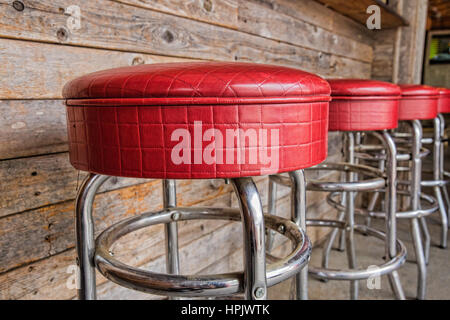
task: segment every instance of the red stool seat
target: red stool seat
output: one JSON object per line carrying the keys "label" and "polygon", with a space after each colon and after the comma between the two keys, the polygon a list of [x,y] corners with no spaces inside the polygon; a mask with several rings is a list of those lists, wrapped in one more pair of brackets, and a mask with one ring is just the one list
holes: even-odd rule
{"label": "red stool seat", "polygon": [[432,87],[423,85],[408,85],[404,84],[400,86],[402,93],[402,98],[399,105],[399,120],[421,120],[432,119],[437,116],[437,109],[439,94],[438,90]]}
{"label": "red stool seat", "polygon": [[438,109],[438,113],[450,113],[450,89],[444,88],[437,88],[438,92],[439,90]]}
{"label": "red stool seat", "polygon": [[330,106],[329,131],[365,131],[380,130],[396,128],[398,123],[398,105],[400,97],[400,88],[396,85],[389,83],[380,81],[359,79],[330,79],[329,82],[332,92],[332,99]]}
{"label": "red stool seat", "polygon": [[89,74],[73,80],[63,88],[67,109],[70,161],[75,168],[100,174],[132,177],[178,179],[205,178],[228,178],[279,173],[309,167],[324,161],[327,154],[328,109],[330,90],[328,83],[320,77],[298,70],[285,67],[247,63],[193,62],[145,65],[112,69]]}

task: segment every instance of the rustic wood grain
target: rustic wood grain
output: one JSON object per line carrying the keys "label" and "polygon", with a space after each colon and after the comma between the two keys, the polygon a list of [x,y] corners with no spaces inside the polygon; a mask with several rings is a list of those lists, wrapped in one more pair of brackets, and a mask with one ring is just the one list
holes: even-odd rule
{"label": "rustic wood grain", "polygon": [[[0,191],[2,195],[0,199],[0,217],[19,212],[49,205],[75,198],[77,186],[80,185],[86,174],[85,172],[79,172],[72,167],[69,162],[67,153],[54,154],[35,157],[15,159],[0,161],[0,176],[2,180],[0,187]],[[145,182],[145,179],[120,179],[114,178],[107,181],[100,191],[101,192],[141,183]]]}
{"label": "rustic wood grain", "polygon": [[330,31],[337,35],[341,35],[369,45],[373,45],[372,32],[362,25],[349,18],[344,16],[314,0],[249,0],[249,1],[263,5],[271,9],[282,13],[311,24]]}
{"label": "rustic wood grain", "polygon": [[284,41],[292,44],[310,48],[319,51],[350,58],[370,63],[372,60],[372,47],[368,45],[340,35],[318,26],[270,9],[267,6],[256,4],[251,1],[241,1],[239,4],[239,30],[247,32],[264,37]]}
{"label": "rustic wood grain", "polygon": [[[41,259],[74,247],[74,201],[68,201],[56,204],[10,216],[0,219],[0,273],[27,263]],[[96,198],[94,205],[96,230],[100,231],[111,224],[140,213],[161,209],[162,205],[161,198],[161,180],[155,180],[145,183],[100,194]],[[178,204],[184,206],[190,206],[210,200],[215,201],[226,194],[230,193],[230,186],[222,184],[215,188],[206,180],[192,182],[185,180],[177,183],[179,197]]]}
{"label": "rustic wood grain", "polygon": [[[336,57],[328,53],[297,46],[290,45],[232,30],[198,22],[190,21],[168,15],[127,6],[120,10],[120,15],[124,21],[115,21],[117,14],[104,12],[106,22],[98,18],[99,6],[98,1],[89,2],[85,9],[82,22],[83,28],[69,34],[66,40],[60,41],[57,37],[58,30],[64,27],[67,17],[57,10],[57,3],[51,5],[44,1],[39,1],[23,12],[17,12],[8,6],[6,11],[13,10],[10,14],[3,17],[3,26],[0,30],[0,35],[21,39],[115,49],[202,59],[227,60],[241,60],[293,66],[323,75],[358,76],[367,72],[371,65],[343,57]],[[13,83],[2,83],[0,97],[17,99],[24,98],[59,98],[62,85],[56,85],[56,82],[63,83],[79,74],[106,68],[105,63],[109,66],[130,65],[135,58],[130,54],[107,51],[101,51],[97,61],[92,61],[92,55],[96,53],[78,48],[60,47],[56,50],[52,45],[38,45],[26,42],[14,43],[3,40],[0,47],[2,54],[0,60],[4,65],[17,66],[3,71],[7,79],[12,79],[12,72],[22,71],[27,74],[27,83],[42,87],[31,90],[23,83],[25,75],[17,74]],[[117,55],[122,55],[122,63],[111,63],[110,57],[118,59]],[[120,9],[113,5],[107,8],[112,11]],[[138,57],[147,62],[155,62],[145,57]],[[41,65],[45,62],[46,69],[44,73]],[[41,19],[45,11],[46,19]],[[119,28],[120,22],[126,25]]]}
{"label": "rustic wood grain", "polygon": [[66,125],[66,114],[64,102],[61,100],[0,100],[0,160],[44,154],[68,151]]}
{"label": "rustic wood grain", "polygon": [[[5,8],[6,14],[1,20],[0,36],[39,41],[44,41],[102,48],[204,59],[232,60],[240,56],[238,46],[261,47],[274,48],[277,43],[228,29],[148,10],[138,8],[104,0],[98,0],[79,3],[75,1],[72,5],[78,5],[82,11],[80,29],[71,30],[66,26],[68,17],[63,10],[69,3],[64,0],[50,1],[46,0],[32,1],[25,1],[27,10],[19,12],[13,9],[6,0],[0,0]],[[323,42],[325,49],[329,44],[326,39],[319,39],[313,50]],[[243,17],[249,11],[245,9],[246,3],[242,2],[238,11],[244,11]],[[302,47],[307,48],[310,42],[301,42]],[[258,62],[256,55],[251,58]],[[305,34],[309,34],[309,30],[304,30]],[[306,50],[303,54],[311,53]],[[102,12],[100,18],[98,12]]]}
{"label": "rustic wood grain", "polygon": [[228,27],[233,29],[237,28],[237,17],[238,5],[237,0],[155,0],[112,0],[114,1],[135,6],[138,7],[167,13],[191,19]]}
{"label": "rustic wood grain", "polygon": [[367,8],[371,5],[376,5],[380,7],[381,21],[381,28],[386,29],[390,28],[394,28],[408,25],[407,21],[395,11],[381,1],[377,0],[363,0],[357,1],[337,0],[317,0],[320,2],[332,8],[338,12],[364,25],[366,22],[369,16],[366,12]]}
{"label": "rustic wood grain", "polygon": [[[61,98],[61,90],[65,83],[74,78],[83,74],[113,67],[131,65],[135,59],[149,63],[176,61],[181,59],[121,52],[45,44],[36,44],[31,42],[8,40],[0,40],[0,62],[3,67],[0,71],[0,99],[54,99]],[[273,41],[259,38],[262,42],[269,41],[269,44],[260,43],[256,47],[235,45],[236,59],[292,66],[327,76],[356,77],[370,77],[370,64],[350,59],[283,44],[276,45]]]}
{"label": "rustic wood grain", "polygon": [[91,49],[31,42],[4,39],[0,39],[0,63],[2,67],[0,71],[0,99],[57,99],[62,98],[61,94],[62,88],[69,80],[87,73],[109,68],[135,65],[133,64],[185,61],[184,59],[116,51]]}

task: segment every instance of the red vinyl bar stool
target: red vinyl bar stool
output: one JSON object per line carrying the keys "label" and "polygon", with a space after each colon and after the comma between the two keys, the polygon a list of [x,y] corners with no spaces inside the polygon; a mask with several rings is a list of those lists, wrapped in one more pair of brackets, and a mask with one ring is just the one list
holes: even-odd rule
{"label": "red vinyl bar stool", "polygon": [[[422,181],[421,175],[422,169],[422,159],[429,154],[428,150],[422,148],[423,132],[421,120],[431,120],[437,118],[437,110],[438,92],[431,87],[420,85],[400,85],[402,96],[399,106],[399,119],[401,125],[393,134],[398,149],[403,151],[397,155],[397,161],[408,161],[409,167],[400,166],[396,169],[402,173],[407,173],[407,178],[398,180],[399,189],[398,194],[403,197],[407,196],[410,200],[408,211],[397,210],[396,215],[398,219],[411,219],[411,231],[418,268],[418,276],[417,299],[425,299],[426,291],[426,265],[428,260],[430,244],[430,237],[425,217],[438,210],[438,202],[435,198],[421,192],[421,186],[428,185],[429,181]],[[371,217],[384,217],[384,213],[375,211],[372,206],[366,209],[358,209],[357,212],[365,214]],[[370,146],[361,146],[360,150],[366,151],[370,150]],[[439,190],[435,190],[437,196],[442,200]],[[444,231],[446,239],[447,226]],[[375,202],[373,197],[369,203]],[[406,126],[406,130],[400,130]]]}
{"label": "red vinyl bar stool", "polygon": [[433,176],[432,180],[424,181],[423,179],[421,185],[424,187],[432,187],[438,203],[441,216],[441,225],[442,227],[440,245],[441,248],[447,248],[447,241],[448,221],[450,218],[450,198],[447,190],[447,186],[450,181],[445,177],[450,178],[450,174],[444,170],[444,142],[446,141],[445,134],[445,119],[443,114],[450,113],[450,89],[442,88],[436,88],[439,93],[437,104],[438,113],[437,117],[433,119],[433,124],[434,128],[433,133],[433,137],[429,139],[425,138],[421,140],[423,144],[432,144],[433,166],[432,172]]}
{"label": "red vinyl bar stool", "polygon": [[[409,188],[411,200],[410,205],[410,214],[399,213],[398,218],[405,217],[411,219],[411,229],[418,268],[418,276],[417,299],[425,299],[426,294],[427,262],[429,254],[430,242],[430,237],[427,226],[425,217],[439,209],[435,206],[429,207],[427,211],[421,203],[421,198],[424,196],[421,191],[422,180],[421,175],[423,154],[421,154],[423,133],[422,125],[420,120],[431,120],[436,118],[438,114],[437,104],[439,96],[439,92],[435,89],[431,87],[422,85],[409,85],[405,84],[400,86],[402,93],[402,97],[399,107],[399,120],[408,121],[411,127],[411,178],[409,182]],[[424,238],[423,243],[421,231],[423,232]],[[402,137],[401,133],[395,136]]]}
{"label": "red vinyl bar stool", "polygon": [[[303,169],[321,163],[327,156],[328,109],[330,97],[329,84],[320,77],[298,70],[284,67],[246,63],[194,62],[145,65],[113,69],[92,73],[73,80],[64,87],[63,95],[66,99],[68,124],[70,162],[77,169],[89,172],[80,189],[76,200],[76,222],[78,262],[81,278],[80,299],[96,299],[95,268],[108,279],[128,288],[161,295],[186,297],[201,296],[223,296],[243,292],[247,299],[264,299],[268,293],[266,288],[295,275],[299,288],[301,279],[298,274],[308,261],[311,245],[304,231],[306,210]],[[242,221],[244,237],[244,272],[213,275],[181,275],[178,254],[177,221],[191,219],[218,219]],[[110,226],[95,239],[92,215],[94,198],[98,188],[111,176],[163,179],[163,209],[157,212],[143,213]],[[165,223],[166,239],[167,275],[129,266],[115,259],[110,250],[116,240],[138,229],[161,223]],[[230,179],[241,208],[177,208],[175,179]],[[298,201],[292,209],[292,221],[263,214],[260,197],[251,176],[288,172],[296,187],[292,191]],[[265,256],[265,226],[283,234],[293,242],[293,251],[285,257],[266,267]]]}
{"label": "red vinyl bar stool", "polygon": [[[334,228],[328,238],[324,248],[322,268],[309,266],[309,272],[312,276],[324,280],[345,280],[350,281],[350,294],[352,299],[358,299],[358,280],[367,279],[375,275],[388,275],[392,289],[399,300],[405,298],[397,270],[403,265],[406,259],[406,248],[396,237],[396,146],[388,131],[397,127],[398,119],[398,108],[400,97],[400,90],[398,86],[380,81],[353,79],[337,79],[328,81],[332,91],[332,101],[330,102],[329,131],[340,131],[344,133],[345,141],[344,152],[346,163],[329,163],[318,165],[305,171],[320,170],[337,170],[345,173],[346,179],[340,182],[333,182],[307,181],[306,190],[331,192],[326,200],[339,211],[338,220],[307,220],[308,226],[322,226]],[[363,225],[357,225],[354,220],[355,212],[355,198],[356,192],[376,191],[381,189],[385,190],[386,213],[386,233]],[[375,168],[355,163],[355,136],[356,132],[364,132],[373,135],[385,146],[387,162],[386,174]],[[366,234],[384,240],[386,249],[386,262],[375,269],[358,269],[356,261],[354,232]],[[328,255],[338,230],[345,230],[349,270],[332,269],[328,267]],[[289,181],[278,175],[272,175],[272,182],[289,186]],[[273,195],[269,192],[269,199],[274,202]],[[336,196],[341,196],[340,201],[333,201]],[[274,205],[269,202],[269,209],[274,210]],[[365,180],[357,179],[360,175],[366,177]]]}

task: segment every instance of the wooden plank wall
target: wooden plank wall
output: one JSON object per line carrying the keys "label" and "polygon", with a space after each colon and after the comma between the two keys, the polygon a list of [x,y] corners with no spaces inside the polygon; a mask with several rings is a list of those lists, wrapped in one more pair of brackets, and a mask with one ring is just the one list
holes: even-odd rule
{"label": "wooden plank wall", "polygon": [[396,29],[374,30],[372,78],[395,83],[421,83],[422,79],[422,74],[423,56],[425,49],[425,44],[427,13],[428,0],[392,0],[388,4],[405,18],[409,24],[407,27],[401,27]]}
{"label": "wooden plank wall", "polygon": [[[68,162],[64,104],[61,98],[61,87],[69,80],[86,73],[107,68],[147,63],[196,60],[250,61],[296,67],[328,77],[370,77],[373,52],[371,35],[365,28],[313,1],[281,0],[158,0],[70,0],[22,0],[24,11],[15,9],[11,0],[0,0],[0,198],[0,299],[73,299],[77,291],[72,288],[74,256],[74,198],[84,173],[75,171]],[[239,224],[207,221],[180,222],[180,255],[183,273],[219,272],[241,269],[241,229]],[[161,208],[161,184],[159,180],[113,179],[103,186],[95,202],[95,218],[97,232],[125,217]],[[164,270],[163,226],[156,226],[127,237],[117,245],[118,255],[124,262],[157,270]],[[178,205],[207,205],[228,206],[234,204],[230,186],[204,181],[178,181]],[[107,283],[99,274],[98,279],[99,297],[104,299],[123,298],[154,298]],[[310,216],[318,216],[328,211],[321,194],[312,194],[309,198]],[[71,15],[65,11],[70,5],[78,5],[81,11],[81,29],[73,30],[66,25]],[[279,203],[281,215],[289,216],[288,189],[279,188]],[[330,158],[340,158],[339,135],[330,135]],[[266,203],[267,179],[262,176],[256,180]],[[277,242],[277,251],[282,252],[289,247],[281,237]],[[319,231],[311,230],[311,237],[316,241],[320,236]]]}

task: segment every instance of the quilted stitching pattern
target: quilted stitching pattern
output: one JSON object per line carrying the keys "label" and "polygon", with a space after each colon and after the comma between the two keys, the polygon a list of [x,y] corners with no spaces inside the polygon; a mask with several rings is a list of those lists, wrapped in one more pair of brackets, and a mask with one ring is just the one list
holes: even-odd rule
{"label": "quilted stitching pattern", "polygon": [[[63,96],[70,99],[67,108],[70,160],[76,169],[114,176],[175,179],[210,178],[228,178],[278,173],[309,167],[322,162],[327,155],[328,107],[330,89],[327,82],[319,77],[297,70],[283,67],[242,63],[208,63],[202,62],[147,65],[106,70],[81,77],[70,82],[64,87]],[[171,141],[171,135],[175,129],[185,129],[194,136],[194,124],[197,120],[202,122],[202,134],[209,129],[217,129],[225,138],[227,129],[255,130],[268,129],[267,145],[259,140],[226,149],[226,145],[215,144],[215,161],[209,165],[203,161],[198,164],[174,164],[170,154],[178,141]],[[268,149],[268,155],[279,154],[278,166],[274,168],[258,159],[255,164],[248,161],[250,155]],[[236,157],[239,152],[248,160],[243,163],[221,163],[217,160],[222,153],[224,160],[228,151]],[[272,145],[271,138],[272,130],[278,130],[279,140]],[[100,105],[88,103],[79,99],[100,99]],[[307,102],[293,101],[292,97],[312,97]],[[204,150],[211,141],[203,141],[200,148]],[[130,101],[137,98],[142,100],[134,106]],[[201,104],[196,103],[196,98],[201,98]],[[187,105],[185,98],[192,98]],[[192,152],[193,160],[195,148]]]}
{"label": "quilted stitching pattern", "polygon": [[[272,174],[310,167],[323,161],[327,157],[328,117],[328,102],[321,103],[268,105],[217,105],[207,106],[111,107],[67,106],[70,158],[72,165],[78,169],[107,175],[133,177],[190,179],[195,178],[226,178]],[[194,121],[202,121],[204,131],[210,128],[218,129],[225,138],[225,130],[230,128],[279,130],[279,145],[270,144],[270,132],[268,140],[269,155],[273,152],[279,153],[279,167],[273,168],[260,162],[253,164],[215,164],[187,164],[175,165],[171,160],[171,151],[177,142],[170,141],[171,133],[178,128],[184,128],[193,133]],[[247,144],[233,149],[233,153],[243,152],[248,160],[249,152],[263,146]],[[217,148],[216,153],[224,153],[224,149]],[[203,142],[203,150],[209,142]]]}
{"label": "quilted stitching pattern", "polygon": [[330,79],[329,82],[332,92],[332,100],[330,103],[329,131],[363,131],[380,130],[396,128],[398,123],[398,111],[400,92],[400,87],[389,83],[374,80],[356,79]]}
{"label": "quilted stitching pattern", "polygon": [[380,81],[375,80],[357,79],[328,79],[332,92],[331,91],[332,96],[397,96],[401,94],[400,88],[396,85],[391,83]]}
{"label": "quilted stitching pattern", "polygon": [[398,124],[398,112],[399,100],[391,99],[393,100],[383,100],[379,99],[369,100],[357,100],[359,99],[348,100],[342,99],[344,100],[333,100],[330,104],[329,131],[365,131],[391,129],[396,128]]}
{"label": "quilted stitching pattern", "polygon": [[147,98],[176,97],[262,97],[283,96],[330,95],[330,88],[324,79],[309,73],[287,67],[248,63],[216,62],[182,62],[144,65],[111,69],[89,74],[70,81],[63,89],[63,97],[76,99],[87,98]]}

